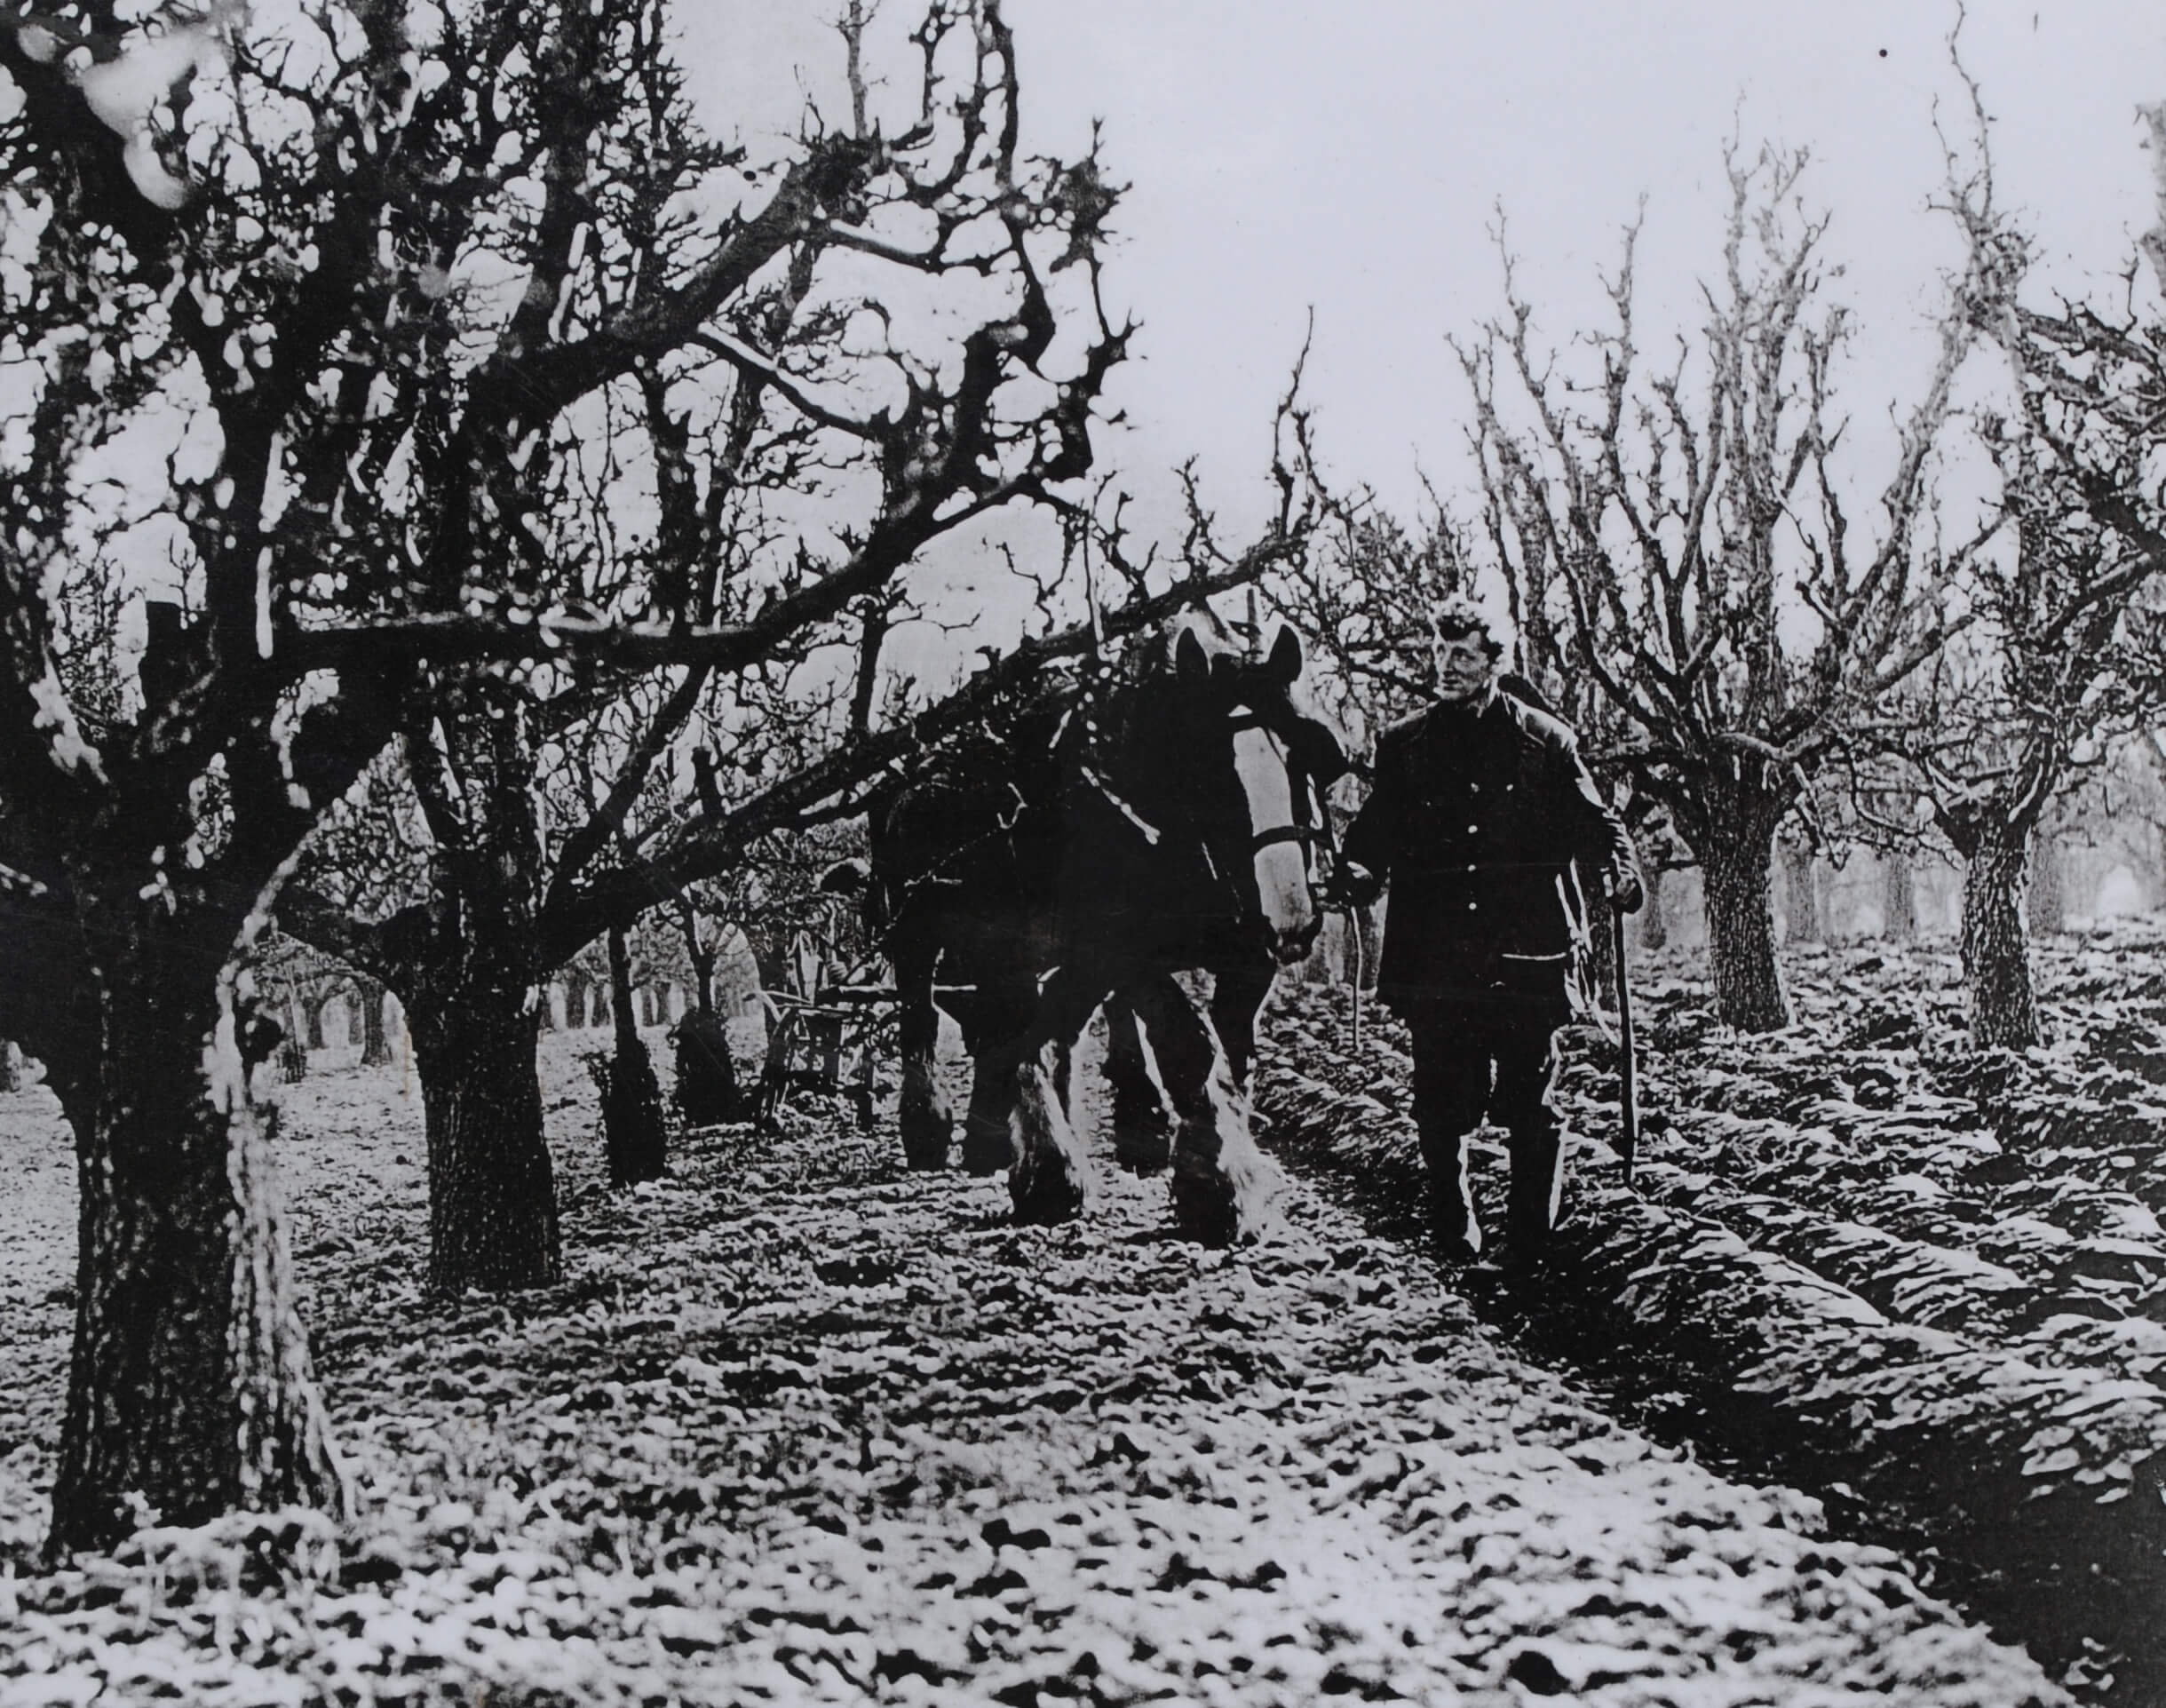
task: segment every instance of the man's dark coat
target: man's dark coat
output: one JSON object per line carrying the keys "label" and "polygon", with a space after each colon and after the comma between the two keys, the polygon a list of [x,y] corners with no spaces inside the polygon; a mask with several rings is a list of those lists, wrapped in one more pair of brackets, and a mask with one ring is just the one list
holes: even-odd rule
{"label": "man's dark coat", "polygon": [[1530,1023],[1561,1024],[1569,1017],[1581,914],[1572,862],[1590,884],[1607,872],[1638,872],[1630,839],[1578,756],[1575,735],[1562,721],[1499,690],[1478,708],[1440,704],[1391,727],[1377,741],[1371,794],[1344,838],[1343,859],[1370,872],[1369,895],[1388,879],[1392,893],[1378,984],[1381,998],[1404,1013],[1441,1003],[1504,1003]]}

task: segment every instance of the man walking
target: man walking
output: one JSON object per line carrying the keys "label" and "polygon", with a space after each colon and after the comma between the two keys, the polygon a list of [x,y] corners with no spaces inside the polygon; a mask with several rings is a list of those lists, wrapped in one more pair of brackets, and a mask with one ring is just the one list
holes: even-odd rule
{"label": "man walking", "polygon": [[1506,1234],[1515,1260],[1537,1259],[1557,1219],[1563,1179],[1561,1132],[1549,1100],[1555,1068],[1554,1032],[1569,1020],[1582,918],[1575,862],[1587,881],[1607,881],[1620,909],[1636,912],[1644,898],[1630,838],[1586,770],[1569,727],[1497,687],[1504,644],[1484,610],[1463,596],[1449,597],[1432,612],[1438,703],[1386,730],[1377,742],[1372,792],[1345,838],[1337,888],[1351,902],[1364,902],[1391,884],[1378,994],[1408,1024],[1412,1038],[1414,1114],[1430,1176],[1432,1219],[1441,1256],[1464,1262],[1480,1253],[1484,1240],[1466,1180],[1465,1139],[1488,1113],[1510,1132],[1511,1172]]}

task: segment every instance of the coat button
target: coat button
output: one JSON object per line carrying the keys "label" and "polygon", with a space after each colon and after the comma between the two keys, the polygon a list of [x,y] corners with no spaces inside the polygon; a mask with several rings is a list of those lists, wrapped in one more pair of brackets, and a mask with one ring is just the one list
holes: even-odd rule
{"label": "coat button", "polygon": [[1470,824],[1467,828],[1467,833],[1471,835],[1478,833],[1480,827],[1476,824]]}
{"label": "coat button", "polygon": [[1467,905],[1469,911],[1478,910],[1478,903],[1471,900]]}
{"label": "coat button", "polygon": [[1469,863],[1466,867],[1466,871],[1471,874],[1475,873],[1479,867],[1474,863]]}

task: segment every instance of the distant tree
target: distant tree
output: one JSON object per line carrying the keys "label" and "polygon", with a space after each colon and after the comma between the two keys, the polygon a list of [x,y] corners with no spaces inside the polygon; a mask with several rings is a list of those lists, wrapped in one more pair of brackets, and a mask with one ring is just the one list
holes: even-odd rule
{"label": "distant tree", "polygon": [[765,198],[717,221],[686,212],[743,163],[702,137],[665,53],[660,0],[567,5],[557,23],[548,10],[508,12],[496,37],[445,44],[453,83],[480,78],[510,117],[477,119],[440,138],[464,187],[423,226],[439,250],[477,217],[483,190],[522,165],[498,163],[503,129],[536,139],[542,201],[532,219],[488,235],[528,281],[504,334],[535,371],[516,433],[443,433],[436,423],[483,368],[462,367],[470,323],[451,314],[385,417],[385,453],[403,445],[401,519],[458,556],[478,634],[550,614],[562,659],[509,672],[480,645],[464,661],[434,648],[428,689],[399,729],[400,773],[385,778],[419,854],[408,900],[382,914],[359,913],[321,880],[288,895],[281,919],[381,979],[406,1008],[430,1135],[432,1286],[504,1289],[545,1283],[560,1274],[555,1194],[535,1063],[540,985],[577,950],[670,898],[641,872],[600,905],[583,886],[663,822],[684,750],[708,740],[734,791],[787,775],[784,730],[820,720],[805,677],[820,654],[880,646],[878,620],[926,545],[1012,502],[1044,501],[1089,468],[1091,408],[1125,339],[1098,309],[1098,234],[1115,197],[1092,163],[1030,159],[1018,145],[1020,84],[1011,36],[994,1],[927,12],[916,68],[869,99],[861,8],[847,12],[842,40],[853,105],[839,126],[814,116]]}
{"label": "distant tree", "polygon": [[1962,943],[1973,1041],[1982,1047],[2029,1047],[2043,1037],[2031,968],[2027,906],[2034,839],[2055,798],[2079,780],[2079,767],[2100,762],[2138,710],[2129,690],[2124,624],[2153,567],[2091,515],[2073,482],[2032,441],[2006,440],[1994,446],[2003,473],[2005,550],[1977,557],[1971,576],[1979,623],[1925,679],[1908,747],[1938,828],[1964,862]]}
{"label": "distant tree", "polygon": [[1951,384],[1973,336],[1960,314],[1944,322],[1935,369],[1903,423],[1881,490],[1882,524],[1869,544],[1847,514],[1831,391],[1850,329],[1845,312],[1825,305],[1824,218],[1800,209],[1804,155],[1766,151],[1751,162],[1727,157],[1731,199],[1721,276],[1708,290],[1708,321],[1665,369],[1646,367],[1633,314],[1634,230],[1610,288],[1615,325],[1584,336],[1598,369],[1583,384],[1569,380],[1535,349],[1533,311],[1506,273],[1507,315],[1462,357],[1475,395],[1481,473],[1517,585],[1556,591],[1566,609],[1554,626],[1617,734],[1601,737],[1693,853],[1704,880],[1716,1008],[1725,1022],[1752,1031],[1784,1026],[1790,1013],[1774,954],[1770,878],[1774,835],[1810,778],[1942,643],[1941,592],[1920,556],[1928,463],[1948,411]]}
{"label": "distant tree", "polygon": [[2044,314],[2025,306],[2031,247],[1994,204],[1990,170],[1983,164],[1950,195],[1972,242],[1965,311],[2008,357],[2015,385],[2008,413],[1981,413],[1979,434],[2002,481],[1999,550],[1970,555],[1967,576],[1978,620],[1972,634],[1935,665],[1908,748],[1940,830],[1964,862],[1963,949],[1973,1040],[1982,1047],[2028,1047],[2043,1036],[2030,962],[2027,901],[2038,830],[2054,800],[2166,703],[2166,609],[2156,594],[2166,549],[2155,478],[2166,373],[2155,313],[2149,325],[2075,304]]}
{"label": "distant tree", "polygon": [[635,1017],[631,954],[625,931],[619,926],[606,933],[615,1017],[613,1050],[607,1057],[593,1057],[591,1063],[600,1092],[606,1149],[611,1184],[620,1188],[661,1178],[666,1171],[667,1146],[659,1086],[645,1042],[639,1037]]}

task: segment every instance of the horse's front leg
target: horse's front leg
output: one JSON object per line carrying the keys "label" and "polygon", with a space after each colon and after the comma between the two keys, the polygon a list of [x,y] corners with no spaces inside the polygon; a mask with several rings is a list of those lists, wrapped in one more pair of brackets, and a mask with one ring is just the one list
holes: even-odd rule
{"label": "horse's front leg", "polygon": [[980,972],[975,992],[955,1008],[974,1068],[962,1140],[963,1165],[971,1174],[988,1175],[1012,1164],[1011,1131],[1019,1063],[1032,1046],[1026,1034],[1039,1001],[1036,980],[1027,973]]}
{"label": "horse's front leg", "polygon": [[1123,1167],[1139,1174],[1153,1172],[1167,1165],[1171,1155],[1171,1125],[1160,1087],[1152,1073],[1140,1026],[1132,1006],[1117,989],[1101,1007],[1107,1033],[1103,1073],[1110,1092],[1111,1135],[1115,1158]]}
{"label": "horse's front leg", "polygon": [[1174,1142],[1170,1188],[1177,1226],[1186,1234],[1206,1243],[1226,1244],[1258,1237],[1271,1222],[1284,1181],[1278,1169],[1256,1147],[1250,1128],[1246,1099],[1236,1086],[1227,1057],[1210,1020],[1170,974],[1158,974],[1131,987],[1130,995],[1143,1022],[1178,1122]]}
{"label": "horse's front leg", "polygon": [[1010,1132],[1011,1151],[1010,1193],[1019,1221],[1051,1223],[1081,1212],[1095,1194],[1095,1173],[1083,1142],[1067,1116],[1064,1091],[1065,1061],[1089,1019],[1110,988],[1110,981],[1081,967],[1063,966],[1051,977],[1040,993],[1031,1023],[1020,1045],[1013,1081],[1015,1096]]}
{"label": "horse's front leg", "polygon": [[1271,989],[1277,969],[1268,955],[1259,948],[1253,956],[1241,957],[1214,971],[1214,986],[1209,1016],[1223,1049],[1233,1084],[1245,1091],[1254,1053],[1256,1020]]}

